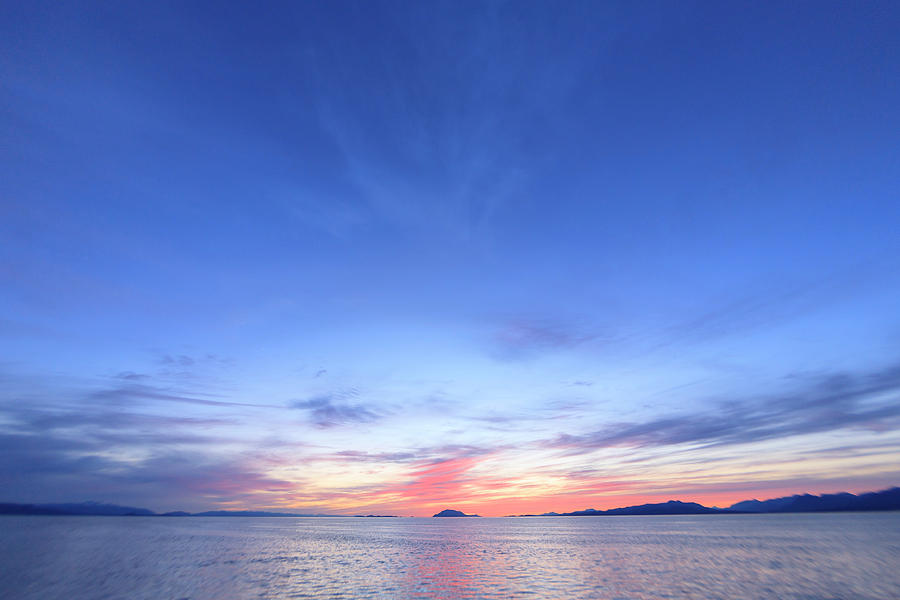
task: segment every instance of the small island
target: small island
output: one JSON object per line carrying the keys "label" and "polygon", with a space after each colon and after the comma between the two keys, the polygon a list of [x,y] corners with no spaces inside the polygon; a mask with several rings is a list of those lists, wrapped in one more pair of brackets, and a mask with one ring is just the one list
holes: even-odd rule
{"label": "small island", "polygon": [[466,514],[461,511],[449,509],[445,509],[436,514],[433,515],[433,517],[478,517],[481,515],[474,515]]}

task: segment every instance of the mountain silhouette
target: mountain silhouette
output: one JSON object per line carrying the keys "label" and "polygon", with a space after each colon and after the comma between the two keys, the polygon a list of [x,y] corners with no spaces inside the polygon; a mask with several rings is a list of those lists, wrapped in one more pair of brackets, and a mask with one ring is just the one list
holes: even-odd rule
{"label": "mountain silhouette", "polygon": [[864,493],[857,496],[851,493],[823,494],[818,496],[807,494],[776,498],[764,501],[750,500],[739,502],[729,508],[735,511],[761,513],[811,512],[836,511],[869,511],[900,510],[900,486],[880,491]]}
{"label": "mountain silhouette", "polygon": [[466,514],[460,511],[451,509],[445,509],[436,514],[433,515],[433,517],[479,517],[479,515],[472,515]]}
{"label": "mountain silhouette", "polygon": [[767,513],[829,512],[850,511],[877,511],[900,510],[900,486],[889,489],[857,495],[845,492],[817,496],[806,494],[771,499],[763,501],[754,499],[738,502],[726,509],[704,506],[697,503],[671,500],[664,503],[648,504],[604,510],[588,509],[564,513],[551,512],[538,515],[519,515],[523,516],[599,516],[622,515],[675,515],[708,514]]}
{"label": "mountain silhouette", "polygon": [[157,514],[152,511],[145,508],[126,506],[88,501],[80,503],[69,503],[47,504],[40,505],[41,507],[59,511],[65,514],[76,515],[126,516],[151,516]]}
{"label": "mountain silhouette", "polygon": [[120,516],[153,516],[157,514],[148,509],[87,501],[80,503],[29,504],[0,503],[0,514],[45,515]]}
{"label": "mountain silhouette", "polygon": [[647,504],[603,510],[588,509],[564,513],[546,513],[539,516],[598,516],[621,515],[677,515],[730,513],[736,511],[708,507],[692,502],[684,502],[671,500],[664,503]]}

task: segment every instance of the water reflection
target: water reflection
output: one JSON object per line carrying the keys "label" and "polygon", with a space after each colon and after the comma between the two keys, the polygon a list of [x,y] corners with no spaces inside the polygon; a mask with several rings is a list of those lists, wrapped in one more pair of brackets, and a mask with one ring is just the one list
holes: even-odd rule
{"label": "water reflection", "polygon": [[479,523],[461,518],[429,522],[425,527],[427,532],[420,542],[422,551],[415,554],[416,559],[408,571],[402,574],[401,587],[409,591],[414,597],[434,599],[475,598],[482,597],[485,590],[509,591],[509,574],[510,566],[501,547],[503,540],[496,539],[497,547],[490,553],[479,538]]}
{"label": "water reflection", "polygon": [[900,542],[900,513],[866,514],[705,516],[691,517],[589,517],[517,519],[292,519],[93,517],[0,517],[0,597],[27,600],[76,600],[102,598],[158,599],[331,598],[500,599],[526,595],[533,598],[635,599],[684,598],[877,599],[900,598],[900,572],[895,565]]}

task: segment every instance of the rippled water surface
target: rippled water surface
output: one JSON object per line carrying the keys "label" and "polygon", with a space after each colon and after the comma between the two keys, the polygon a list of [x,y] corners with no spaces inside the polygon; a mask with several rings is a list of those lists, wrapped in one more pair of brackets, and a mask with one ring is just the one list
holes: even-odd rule
{"label": "rippled water surface", "polygon": [[621,517],[490,518],[473,519],[47,517],[0,516],[0,597],[42,600],[112,598],[147,599],[314,598],[558,598],[653,599],[676,598],[883,599],[900,598],[900,513],[860,514]]}

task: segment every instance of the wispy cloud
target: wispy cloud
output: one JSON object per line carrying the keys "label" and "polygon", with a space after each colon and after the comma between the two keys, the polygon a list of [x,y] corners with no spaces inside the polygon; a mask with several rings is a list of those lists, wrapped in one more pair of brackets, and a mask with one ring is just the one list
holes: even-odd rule
{"label": "wispy cloud", "polygon": [[[566,116],[551,106],[577,85],[576,73],[586,67],[580,60],[596,46],[582,47],[577,36],[556,47],[555,59],[540,53],[525,61],[519,52],[510,52],[510,38],[531,46],[535,31],[504,19],[496,7],[479,7],[477,18],[460,19],[455,10],[431,6],[427,11],[413,8],[404,12],[403,22],[415,24],[398,47],[384,48],[365,37],[342,38],[350,32],[334,34],[310,52],[311,85],[318,95],[316,105],[321,127],[330,133],[347,166],[347,179],[356,186],[357,205],[330,201],[320,207],[304,207],[303,213],[309,222],[334,231],[373,219],[466,237],[483,232],[545,161],[544,142],[558,133],[553,125]],[[361,77],[378,79],[378,93],[361,96],[354,92]],[[453,39],[453,64],[436,70],[430,62],[450,51],[442,40]],[[374,16],[388,32],[401,24],[383,15]],[[520,131],[527,131],[534,143],[522,143]],[[522,93],[523,80],[531,83],[533,93]],[[585,25],[569,14],[571,25],[579,29]],[[574,59],[563,67],[558,59],[564,55]],[[495,35],[502,28],[504,36]]]}
{"label": "wispy cloud", "polygon": [[499,447],[485,447],[470,445],[448,444],[433,446],[418,446],[405,451],[383,452],[372,452],[353,450],[345,450],[336,452],[332,454],[316,457],[320,459],[353,462],[363,462],[420,463],[440,462],[449,457],[476,457],[498,451]]}
{"label": "wispy cloud", "polygon": [[38,501],[96,499],[160,508],[204,508],[217,503],[254,499],[252,505],[262,506],[270,491],[292,485],[267,475],[258,466],[266,464],[245,453],[252,448],[239,431],[235,408],[257,408],[261,405],[231,401],[223,396],[182,389],[177,378],[121,370],[110,377],[97,378],[5,376],[9,383],[0,393],[0,486],[9,501]]}
{"label": "wispy cloud", "polygon": [[431,504],[439,502],[464,500],[466,496],[464,490],[474,480],[467,473],[485,459],[481,456],[469,456],[463,455],[420,463],[413,468],[409,480],[390,485],[380,491],[383,495],[397,498],[402,502],[406,500],[414,500],[423,504]]}
{"label": "wispy cloud", "polygon": [[546,443],[551,447],[563,449],[568,453],[589,452],[599,448],[624,447],[652,447],[688,444],[708,446],[746,443],[849,428],[863,428],[873,431],[893,430],[900,426],[900,364],[878,371],[856,375],[836,373],[810,381],[807,387],[783,394],[759,399],[736,399],[718,402],[715,406],[696,412],[672,415],[641,422],[623,422],[611,424],[596,431],[580,435],[563,434]]}
{"label": "wispy cloud", "polygon": [[223,502],[245,502],[249,505],[264,506],[270,493],[292,490],[297,484],[268,476],[260,471],[254,460],[239,455],[223,456],[213,450],[234,440],[195,432],[198,422],[194,420],[125,414],[121,415],[100,415],[95,418],[59,415],[52,417],[36,416],[26,423],[19,422],[15,433],[0,432],[0,485],[7,501],[70,501],[74,499],[97,499],[129,503],[156,508],[203,508]]}
{"label": "wispy cloud", "polygon": [[421,455],[417,452],[413,451],[387,452],[379,452],[375,453],[353,450],[345,450],[336,452],[328,458],[341,462],[385,463],[406,463],[421,459]]}
{"label": "wispy cloud", "polygon": [[[140,384],[135,383],[113,387],[92,392],[87,396],[90,400],[122,405],[133,405],[137,403],[148,401],[158,401],[199,405],[227,407],[259,407],[264,405],[238,402],[216,399],[198,394],[183,393],[170,388],[147,384]],[[272,408],[278,408],[273,405],[265,405]]]}
{"label": "wispy cloud", "polygon": [[562,321],[546,318],[529,318],[522,317],[507,320],[494,330],[491,337],[492,353],[498,358],[508,360],[527,359],[544,353],[574,348],[596,339],[598,335]]}
{"label": "wispy cloud", "polygon": [[717,298],[693,314],[684,314],[683,318],[662,327],[652,335],[656,342],[650,344],[654,349],[713,341],[717,339],[738,336],[775,327],[811,315],[860,295],[878,285],[883,279],[884,273],[896,271],[900,265],[895,257],[882,257],[861,261],[849,267],[827,271],[816,276],[797,276],[792,279],[761,279],[751,282],[740,292]]}
{"label": "wispy cloud", "polygon": [[197,362],[195,358],[185,355],[179,355],[175,356],[167,354],[159,358],[159,363],[163,365],[176,365],[184,367],[188,367],[192,366]]}
{"label": "wispy cloud", "polygon": [[116,374],[113,378],[128,381],[139,381],[144,380],[150,378],[150,376],[146,374],[138,373],[130,371],[123,371]]}
{"label": "wispy cloud", "polygon": [[353,398],[358,395],[356,391],[351,391],[338,394],[324,394],[301,400],[296,400],[290,403],[290,408],[307,411],[310,421],[318,428],[329,428],[343,425],[374,422],[384,415],[373,406],[361,403],[352,403],[347,401],[348,398]]}

